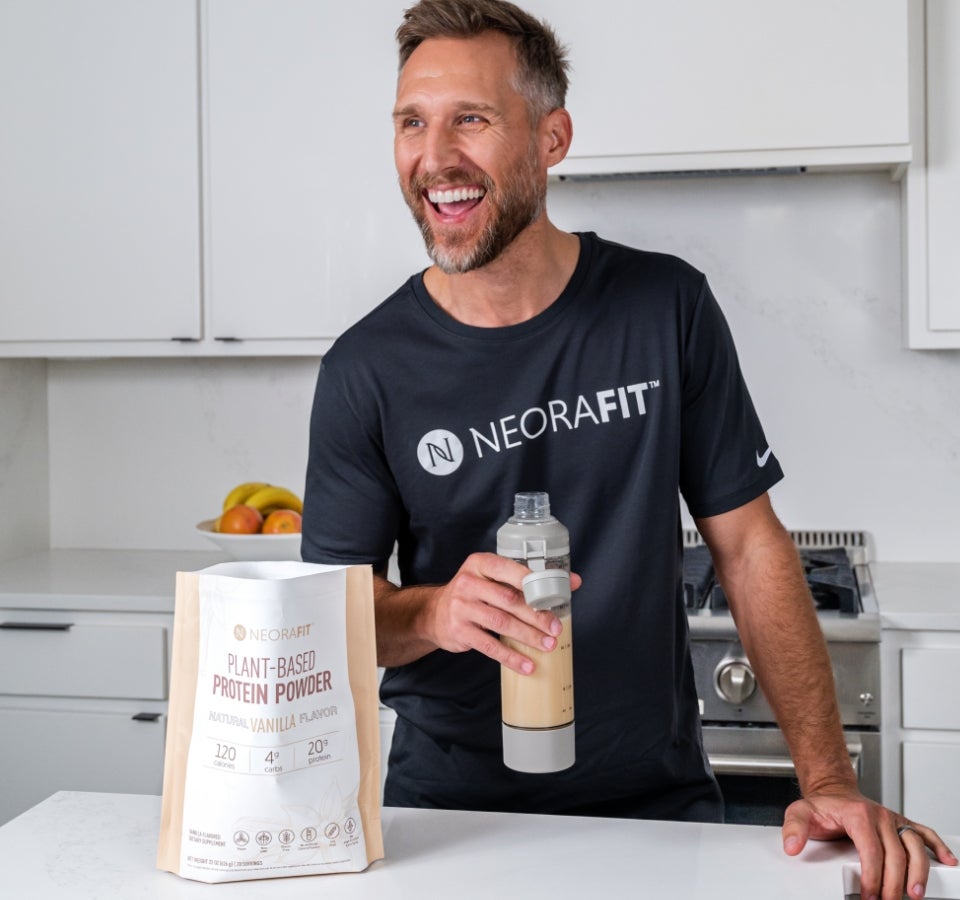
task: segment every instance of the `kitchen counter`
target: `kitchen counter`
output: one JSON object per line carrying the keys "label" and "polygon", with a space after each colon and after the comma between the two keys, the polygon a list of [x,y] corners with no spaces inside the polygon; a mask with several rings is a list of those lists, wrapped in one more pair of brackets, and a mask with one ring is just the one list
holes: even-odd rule
{"label": "kitchen counter", "polygon": [[[781,851],[780,828],[385,808],[382,813],[386,856],[363,873],[277,879],[208,886],[155,869],[160,812],[159,796],[60,792],[0,828],[0,868],[5,896],[44,900],[115,897],[164,898],[283,898],[420,898],[450,893],[460,900],[522,897],[581,900],[601,890],[605,897],[648,896],[748,900],[752,898],[842,898],[859,886],[855,851],[848,842],[809,844],[799,858],[791,859]],[[960,871],[933,864],[927,897],[960,898]]]}
{"label": "kitchen counter", "polygon": [[178,570],[193,571],[227,560],[226,556],[217,552],[66,549],[50,549],[0,563],[0,607],[30,609],[54,607],[58,609],[109,610],[172,613],[174,608],[175,574]]}
{"label": "kitchen counter", "polygon": [[960,563],[913,563],[875,562],[870,564],[870,571],[881,615],[881,624],[884,629],[944,631],[960,631]]}
{"label": "kitchen counter", "polygon": [[[173,612],[175,571],[194,571],[229,559],[218,552],[185,551],[50,549],[0,563],[0,606],[19,608],[48,608],[53,599],[57,609],[106,609],[146,612]],[[870,569],[884,628],[923,630],[960,630],[960,563],[916,563],[872,562]]]}

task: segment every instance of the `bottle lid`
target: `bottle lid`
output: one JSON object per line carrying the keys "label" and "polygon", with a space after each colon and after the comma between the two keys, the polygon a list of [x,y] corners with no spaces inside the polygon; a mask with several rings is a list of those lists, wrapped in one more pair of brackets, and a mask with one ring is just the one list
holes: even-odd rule
{"label": "bottle lid", "polygon": [[519,519],[528,520],[538,520],[550,518],[550,509],[549,494],[545,492],[522,492],[515,494],[514,509],[514,516]]}

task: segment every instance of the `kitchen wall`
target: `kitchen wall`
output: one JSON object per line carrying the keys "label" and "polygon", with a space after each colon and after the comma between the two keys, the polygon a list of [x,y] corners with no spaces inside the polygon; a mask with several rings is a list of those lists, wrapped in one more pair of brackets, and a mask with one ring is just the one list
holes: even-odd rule
{"label": "kitchen wall", "polygon": [[[880,173],[563,183],[551,187],[551,215],[563,228],[595,230],[614,240],[680,255],[707,273],[740,347],[743,367],[771,443],[788,476],[772,493],[775,506],[789,528],[865,529],[874,537],[876,557],[887,560],[960,560],[960,414],[960,351],[919,352],[900,348],[900,187]],[[258,478],[302,489],[309,411],[317,364],[315,359],[253,359],[249,360],[52,361],[48,367],[50,534],[53,546],[211,549],[193,525],[216,514],[222,495],[237,481]],[[36,399],[36,384],[18,401],[26,417]],[[409,273],[397,271],[396,284]]]}
{"label": "kitchen wall", "polygon": [[47,470],[47,416],[46,363],[34,360],[0,360],[0,400],[3,404],[0,419],[0,558],[19,556],[47,546],[49,527],[49,496]]}

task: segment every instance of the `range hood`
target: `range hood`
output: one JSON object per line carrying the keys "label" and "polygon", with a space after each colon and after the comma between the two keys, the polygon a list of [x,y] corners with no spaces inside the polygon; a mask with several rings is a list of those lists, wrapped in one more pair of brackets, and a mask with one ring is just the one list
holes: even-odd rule
{"label": "range hood", "polygon": [[599,156],[579,156],[572,154],[550,172],[551,180],[563,182],[626,180],[657,178],[669,178],[751,176],[782,176],[824,172],[854,172],[887,171],[895,182],[901,179],[912,159],[910,143],[861,147],[802,148],[786,150],[723,151],[712,153],[633,154]]}

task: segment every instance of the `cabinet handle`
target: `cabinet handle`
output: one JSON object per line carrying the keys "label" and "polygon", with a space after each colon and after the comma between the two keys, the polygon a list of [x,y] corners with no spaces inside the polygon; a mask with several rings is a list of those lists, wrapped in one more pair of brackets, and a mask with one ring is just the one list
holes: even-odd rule
{"label": "cabinet handle", "polygon": [[216,341],[223,342],[227,342],[238,343],[243,341],[243,338],[228,336],[215,336],[214,339]]}
{"label": "cabinet handle", "polygon": [[6,630],[39,631],[54,631],[65,632],[71,629],[74,623],[31,622],[21,621],[6,621],[0,623],[0,629]]}
{"label": "cabinet handle", "polygon": [[162,714],[157,712],[141,712],[132,716],[132,721],[140,721],[157,722],[160,718]]}

